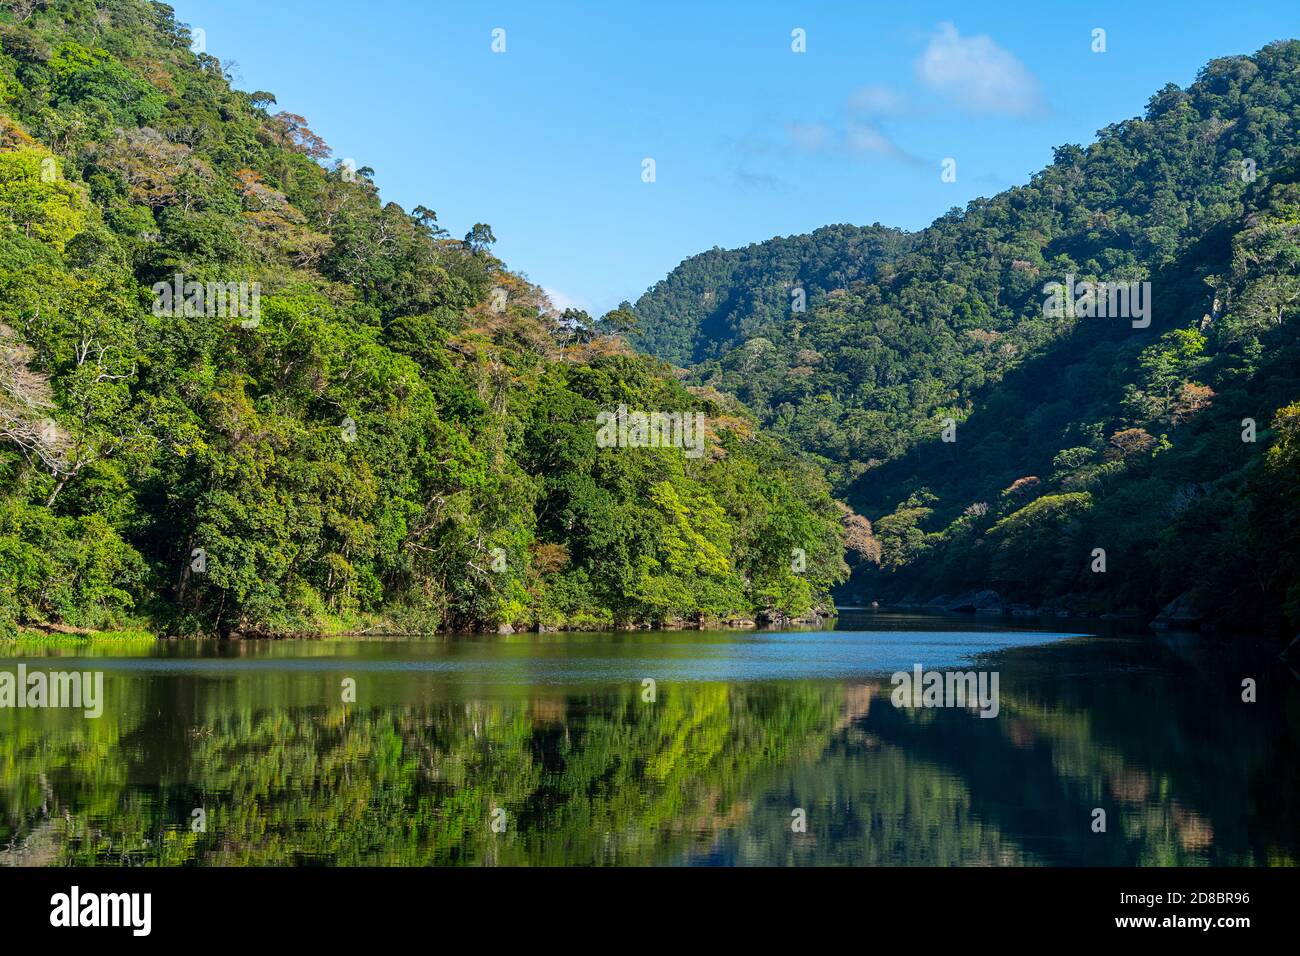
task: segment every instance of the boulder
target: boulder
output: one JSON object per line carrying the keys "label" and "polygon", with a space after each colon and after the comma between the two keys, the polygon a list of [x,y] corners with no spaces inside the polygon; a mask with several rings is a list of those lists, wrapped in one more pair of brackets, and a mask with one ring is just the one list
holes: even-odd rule
{"label": "boulder", "polygon": [[945,610],[952,612],[975,613],[979,612],[988,613],[1001,613],[1003,606],[1002,599],[996,591],[988,589],[969,592],[948,602],[943,606]]}
{"label": "boulder", "polygon": [[1202,621],[1204,616],[1198,608],[1191,591],[1186,591],[1167,605],[1150,624],[1152,628],[1163,630],[1196,630]]}

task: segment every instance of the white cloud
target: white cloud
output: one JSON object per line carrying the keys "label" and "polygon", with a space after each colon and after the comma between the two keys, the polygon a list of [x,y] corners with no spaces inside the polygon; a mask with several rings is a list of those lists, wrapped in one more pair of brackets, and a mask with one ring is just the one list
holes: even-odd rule
{"label": "white cloud", "polygon": [[799,148],[809,152],[815,152],[820,150],[828,144],[830,135],[829,131],[823,124],[817,123],[804,124],[795,122],[787,125],[787,131],[791,139]]}
{"label": "white cloud", "polygon": [[876,127],[857,121],[850,121],[843,128],[833,127],[820,123],[791,123],[786,126],[790,138],[800,150],[810,153],[828,153],[832,152],[859,158],[877,155],[909,163],[917,162],[916,158],[905,152]]}
{"label": "white cloud", "polygon": [[877,128],[859,122],[849,122],[842,141],[842,148],[854,156],[879,155],[913,165],[919,164],[920,160],[901,148]]}
{"label": "white cloud", "polygon": [[901,151],[886,137],[878,130],[870,126],[855,123],[848,126],[843,141],[845,149],[854,154],[869,154],[873,153],[893,157],[901,156]]}
{"label": "white cloud", "polygon": [[1022,62],[986,35],[962,37],[952,22],[943,22],[916,64],[917,75],[931,89],[950,95],[960,104],[977,112],[1015,114],[1032,113],[1042,106],[1042,98],[1038,81]]}
{"label": "white cloud", "polygon": [[879,115],[897,113],[901,111],[905,105],[905,98],[900,94],[884,86],[875,84],[862,87],[850,96],[847,104],[850,111],[863,115]]}

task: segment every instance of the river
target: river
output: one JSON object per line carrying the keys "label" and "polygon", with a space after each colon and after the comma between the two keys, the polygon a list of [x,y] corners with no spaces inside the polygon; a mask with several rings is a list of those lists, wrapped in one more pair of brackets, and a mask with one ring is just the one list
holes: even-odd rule
{"label": "river", "polygon": [[[102,673],[102,714],[71,708],[0,707],[0,865],[479,865],[1260,865],[1296,863],[1300,841],[1300,679],[1267,642],[1186,635],[1100,633],[978,617],[845,612],[830,631],[696,631],[221,642],[0,643],[0,671]],[[997,674],[997,708],[896,706],[892,674],[925,671]],[[1242,700],[1246,679],[1254,681],[1254,701]]]}

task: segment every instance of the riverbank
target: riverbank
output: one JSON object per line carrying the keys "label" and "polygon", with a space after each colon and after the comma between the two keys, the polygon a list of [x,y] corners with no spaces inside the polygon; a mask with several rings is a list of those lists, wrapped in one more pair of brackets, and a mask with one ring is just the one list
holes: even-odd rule
{"label": "riverbank", "polygon": [[123,629],[99,630],[54,624],[39,625],[23,624],[18,626],[16,635],[0,641],[52,643],[177,640],[322,640],[334,638],[401,638],[495,634],[504,635],[531,633],[616,633],[653,630],[682,631],[766,630],[816,628],[830,624],[837,617],[834,609],[817,608],[798,617],[763,610],[748,616],[731,616],[724,618],[673,618],[663,621],[618,623],[586,617],[556,624],[509,624],[465,630],[447,629],[426,630],[404,626],[390,618],[375,616],[327,621],[317,628],[254,629],[234,629],[221,633],[202,632],[174,633],[144,624]]}
{"label": "riverbank", "polygon": [[62,645],[93,642],[146,643],[158,640],[159,636],[151,631],[142,629],[128,629],[99,631],[78,628],[44,627],[19,627],[16,635],[7,639],[0,637],[0,643],[31,644],[57,644]]}
{"label": "riverbank", "polygon": [[[894,610],[908,612],[954,614],[1047,621],[1074,620],[1095,620],[1143,630],[1234,634],[1257,632],[1257,628],[1235,629],[1231,621],[1218,616],[1214,609],[1203,606],[1191,591],[1185,591],[1154,615],[1132,607],[1100,609],[1082,595],[1068,595],[1050,599],[1036,606],[1028,603],[1007,601],[997,591],[990,588],[977,588],[954,595],[939,595],[924,601],[873,602],[869,605],[842,605],[841,608]],[[1277,633],[1282,636],[1291,632],[1281,628]]]}

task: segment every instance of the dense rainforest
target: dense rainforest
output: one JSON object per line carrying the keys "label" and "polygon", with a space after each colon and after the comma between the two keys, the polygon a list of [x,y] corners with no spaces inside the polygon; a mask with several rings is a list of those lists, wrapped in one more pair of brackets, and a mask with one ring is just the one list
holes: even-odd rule
{"label": "dense rainforest", "polygon": [[[1246,629],[1300,626],[1300,164],[1300,41],[1209,62],[1187,90],[1171,84],[1151,98],[1145,116],[1108,126],[1090,146],[1065,145],[1029,183],[948,213],[915,235],[843,226],[690,258],[636,302],[637,345],[689,368],[688,381],[736,396],[788,444],[813,454],[829,470],[835,492],[872,523],[846,597],[971,607],[971,590],[994,589],[1001,607],[1017,602],[1059,613],[1118,613],[1151,617],[1173,601],[1184,622]],[[1149,323],[1047,308],[1051,282],[1149,283]]]}
{"label": "dense rainforest", "polygon": [[[666,363],[634,352],[618,334],[630,317],[558,313],[542,292],[491,254],[492,228],[479,222],[461,240],[448,235],[429,206],[408,211],[379,197],[371,169],[337,160],[303,117],[277,110],[272,93],[234,90],[220,61],[195,46],[168,6],[139,0],[0,2],[0,636],[24,627],[150,630],[159,633],[277,634],[365,628],[413,630],[596,627],[803,615],[826,607],[829,588],[847,575],[844,540],[862,542],[861,521],[833,500],[821,471],[761,432],[742,405],[711,388],[684,386]],[[680,447],[606,447],[597,441],[597,415],[619,409],[703,415],[702,455]]]}
{"label": "dense rainforest", "polygon": [[[303,117],[277,109],[273,93],[239,91],[166,5],[141,0],[0,2],[0,636],[24,627],[224,634],[625,626],[801,616],[828,608],[831,589],[851,600],[969,606],[973,590],[1053,612],[1153,615],[1172,601],[1185,621],[1270,630],[1300,624],[1300,185],[1300,41],[1210,62],[1190,87],[1165,86],[1142,117],[1107,126],[1090,146],[1065,145],[1028,184],[951,211],[920,232],[842,225],[689,258],[639,300],[600,319],[554,308],[543,292],[496,257],[488,224],[453,238],[426,205],[408,211],[380,198],[371,169],[336,159]],[[1071,280],[1150,284],[1150,324],[1045,309],[1047,285]],[[602,444],[598,417],[621,408],[703,417],[703,450]]]}

